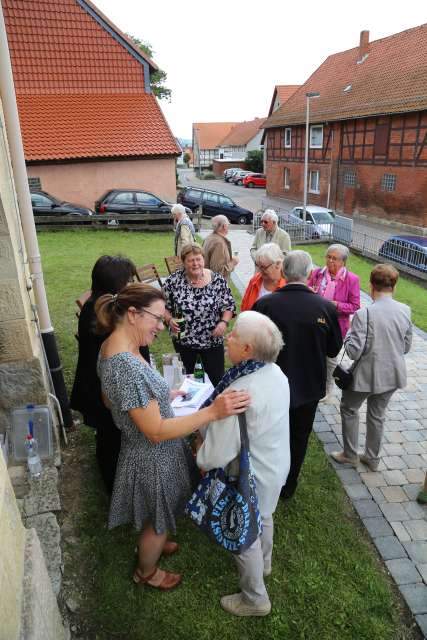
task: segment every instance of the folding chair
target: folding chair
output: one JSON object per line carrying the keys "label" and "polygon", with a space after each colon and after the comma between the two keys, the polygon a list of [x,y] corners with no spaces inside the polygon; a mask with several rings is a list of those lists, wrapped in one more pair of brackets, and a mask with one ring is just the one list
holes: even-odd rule
{"label": "folding chair", "polygon": [[166,257],[164,258],[168,272],[171,274],[177,270],[178,269],[182,267],[182,263],[181,259],[177,256],[169,256],[171,257]]}
{"label": "folding chair", "polygon": [[137,273],[140,280],[142,282],[156,286],[155,282],[159,286],[157,287],[162,288],[162,284],[160,276],[155,265],[153,264],[147,264],[137,268]]}
{"label": "folding chair", "polygon": [[81,309],[82,309],[85,303],[89,298],[91,294],[91,290],[89,290],[80,295],[75,301],[80,311],[76,312],[76,316],[79,317]]}

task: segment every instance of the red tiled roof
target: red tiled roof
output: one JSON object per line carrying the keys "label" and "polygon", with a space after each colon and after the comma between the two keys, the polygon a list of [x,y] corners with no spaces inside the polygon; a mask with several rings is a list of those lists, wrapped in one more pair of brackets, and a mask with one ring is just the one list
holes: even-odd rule
{"label": "red tiled roof", "polygon": [[196,139],[199,145],[199,148],[203,150],[210,149],[215,149],[237,123],[235,122],[215,122],[213,123],[193,123],[193,140]]}
{"label": "red tiled roof", "polygon": [[[267,120],[263,128],[268,128],[290,124],[302,124],[305,120],[306,92],[313,91],[320,93],[320,97],[310,101],[310,122],[320,122],[353,118],[379,114],[397,113],[427,109],[427,24],[419,26],[370,43],[368,55],[361,64],[356,64],[359,59],[359,47],[329,56],[326,60],[294,94],[277,110]],[[350,90],[343,92],[350,85]]]}
{"label": "red tiled roof", "polygon": [[26,161],[59,160],[75,158],[149,156],[177,154],[181,153],[153,95],[144,93],[123,95],[115,94],[64,95],[18,96],[18,105],[23,136]]}
{"label": "red tiled roof", "polygon": [[146,93],[149,70],[158,68],[88,0],[0,0],[3,6],[25,152],[27,160],[128,156],[179,155],[179,149],[158,104],[152,94]]}
{"label": "red tiled roof", "polygon": [[288,100],[295,92],[302,85],[276,85],[275,89],[276,89],[279,100],[281,104],[282,104]]}
{"label": "red tiled roof", "polygon": [[217,146],[225,147],[230,146],[244,146],[258,133],[264,122],[264,118],[256,118],[251,121],[247,121],[237,124],[231,130],[221,142]]}

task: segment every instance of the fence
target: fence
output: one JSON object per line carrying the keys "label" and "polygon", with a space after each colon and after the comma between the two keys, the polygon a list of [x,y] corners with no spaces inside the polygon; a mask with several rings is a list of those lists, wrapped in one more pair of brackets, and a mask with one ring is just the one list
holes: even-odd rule
{"label": "fence", "polygon": [[[275,207],[279,219],[278,226],[288,232],[293,244],[330,243],[334,242],[343,244],[350,247],[352,251],[377,262],[381,261],[393,264],[401,271],[427,282],[427,246],[422,247],[408,240],[391,237],[386,238],[378,232],[358,229],[354,229],[353,220],[342,216],[336,215],[333,223],[315,224],[301,220],[288,211]],[[259,211],[254,216],[253,222],[254,232],[260,227],[260,221],[263,211]]]}
{"label": "fence", "polygon": [[167,231],[173,230],[173,225],[170,214],[165,213],[153,214],[126,214],[97,214],[89,216],[77,216],[70,214],[61,216],[51,215],[38,215],[34,217],[35,223],[37,229],[55,230],[74,229],[105,229],[110,230],[118,228],[122,230]]}

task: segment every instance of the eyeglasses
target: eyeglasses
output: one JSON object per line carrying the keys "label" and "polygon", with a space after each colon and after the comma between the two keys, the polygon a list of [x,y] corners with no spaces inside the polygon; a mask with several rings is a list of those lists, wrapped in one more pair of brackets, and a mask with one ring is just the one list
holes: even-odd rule
{"label": "eyeglasses", "polygon": [[327,255],[326,258],[328,260],[333,262],[337,262],[342,261],[342,259],[338,257],[334,256]]}
{"label": "eyeglasses", "polygon": [[261,270],[264,271],[270,268],[274,263],[273,262],[267,265],[264,265],[256,263],[256,267]]}
{"label": "eyeglasses", "polygon": [[166,324],[164,317],[154,313],[145,308],[140,311],[136,311],[136,313],[139,315],[143,315],[141,314],[146,313],[148,314],[157,320],[157,321],[163,323],[161,324]]}
{"label": "eyeglasses", "polygon": [[261,224],[267,224],[271,221],[268,220],[261,220]]}

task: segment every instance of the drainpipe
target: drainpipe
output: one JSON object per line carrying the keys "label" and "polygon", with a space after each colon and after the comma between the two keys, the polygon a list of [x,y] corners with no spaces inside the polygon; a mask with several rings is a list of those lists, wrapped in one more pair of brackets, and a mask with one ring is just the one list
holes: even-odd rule
{"label": "drainpipe", "polygon": [[33,286],[41,334],[56,395],[60,403],[66,428],[71,427],[73,423],[53,328],[51,324],[42,270],[41,261],[31,202],[18,113],[9,50],[2,7],[0,2],[0,94],[3,106],[6,130],[13,170],[15,186],[20,213],[21,221]]}

